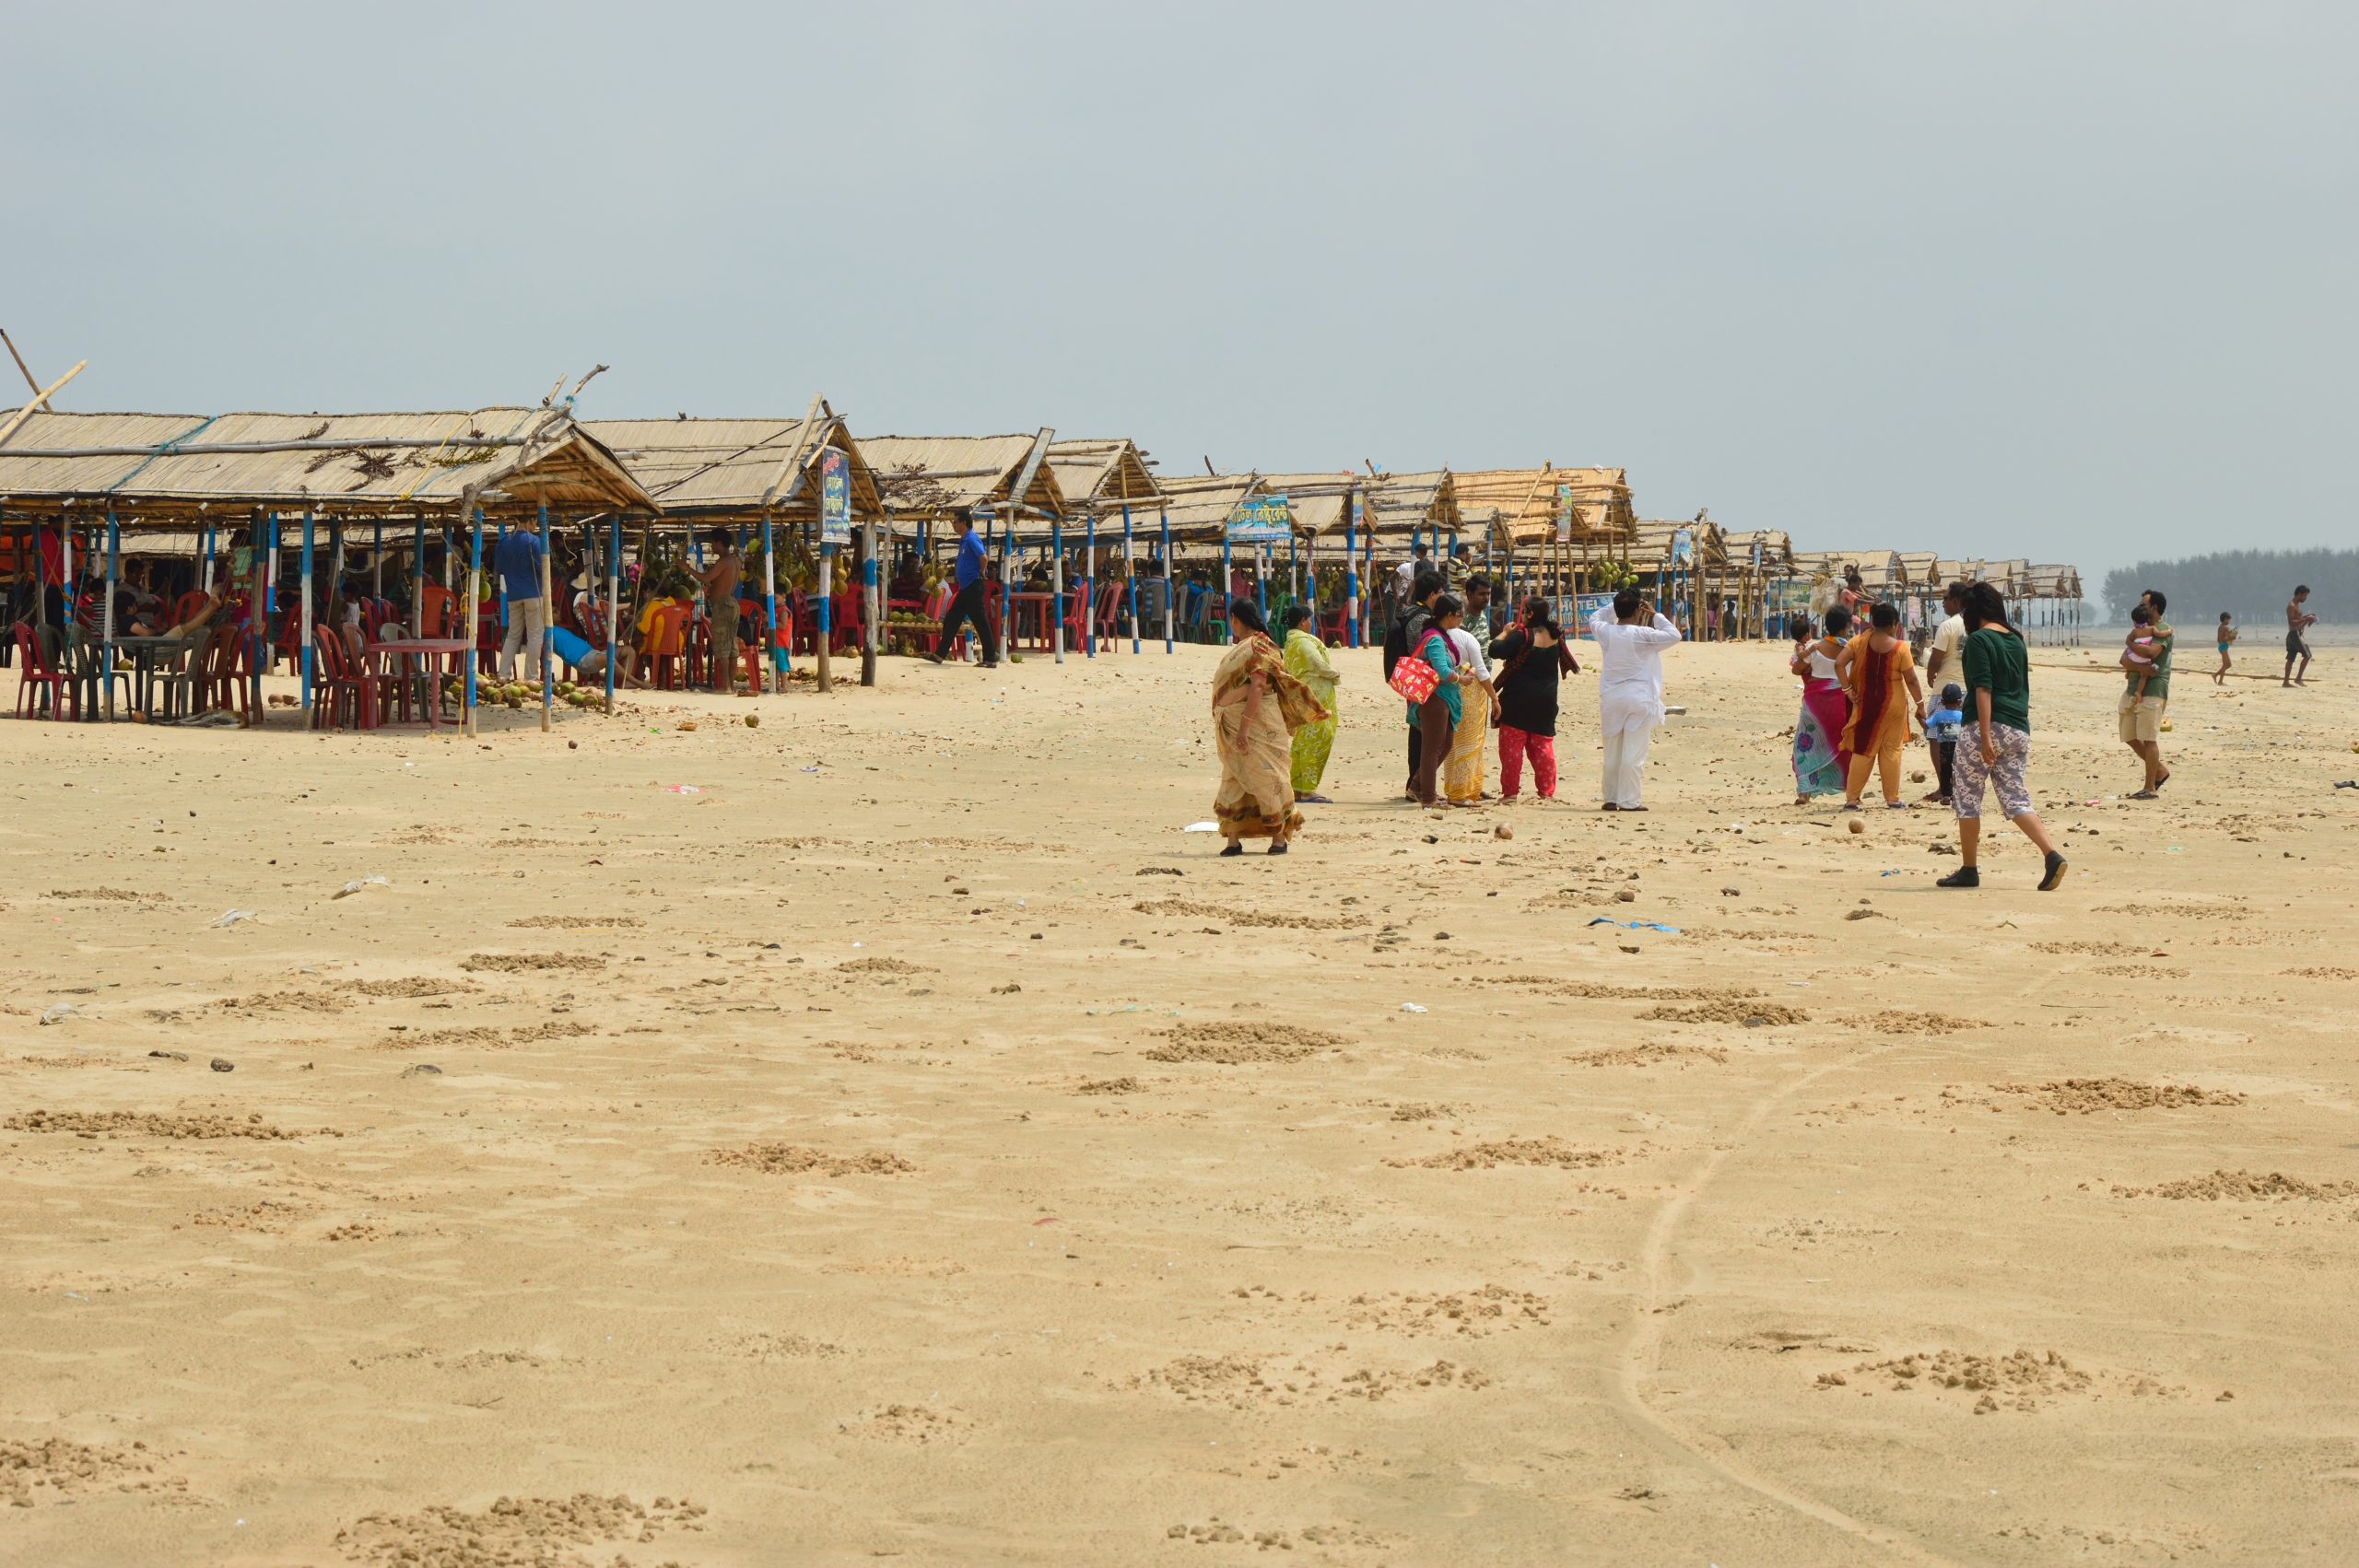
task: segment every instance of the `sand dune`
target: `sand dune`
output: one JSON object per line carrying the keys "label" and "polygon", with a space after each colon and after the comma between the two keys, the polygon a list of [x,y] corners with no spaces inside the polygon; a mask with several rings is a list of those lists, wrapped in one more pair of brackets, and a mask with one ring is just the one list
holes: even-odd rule
{"label": "sand dune", "polygon": [[1681,649],[1641,818],[1595,813],[1594,686],[1570,686],[1563,803],[1422,813],[1397,802],[1401,728],[1370,652],[1343,654],[1344,716],[1326,806],[1288,859],[1215,860],[1206,711],[1210,650],[957,671],[887,661],[880,688],[745,701],[664,697],[464,740],[33,724],[5,725],[9,956],[0,1037],[0,1559],[50,1564],[1003,1562],[2337,1562],[2359,1528],[2359,1401],[2352,1384],[2359,1161],[2348,1016],[2359,995],[2350,886],[2359,720],[2348,690],[2178,681],[2166,798],[2138,804],[2100,654],[2036,653],[2034,785],[2074,874],[2045,896],[2027,845],[1995,829],[1979,894],[1942,894],[1947,813],[1872,813],[1862,836],[1790,801],[1783,740],[1796,704],[1776,649]]}

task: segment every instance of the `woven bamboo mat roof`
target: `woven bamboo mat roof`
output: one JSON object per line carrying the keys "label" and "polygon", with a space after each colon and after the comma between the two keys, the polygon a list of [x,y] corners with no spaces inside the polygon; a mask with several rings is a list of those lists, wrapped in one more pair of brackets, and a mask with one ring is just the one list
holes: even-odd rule
{"label": "woven bamboo mat roof", "polygon": [[[980,505],[1003,503],[1036,440],[1033,435],[1004,435],[983,437],[870,437],[861,442],[886,511],[898,517],[947,517],[964,515]],[[1041,512],[1061,516],[1069,509],[1051,462],[1042,462],[1022,503]]]}
{"label": "woven bamboo mat roof", "polygon": [[0,505],[33,508],[67,501],[114,506],[140,526],[207,509],[225,515],[257,507],[293,511],[323,507],[338,514],[405,516],[452,510],[472,486],[487,511],[517,512],[543,503],[560,512],[654,509],[654,502],[610,450],[561,412],[542,408],[496,407],[472,411],[320,415],[238,412],[211,416],[36,412],[0,450]]}
{"label": "woven bamboo mat roof", "polygon": [[1131,439],[1061,439],[1050,443],[1045,462],[1067,504],[1077,509],[1118,509],[1124,503],[1151,505],[1160,493],[1157,481],[1147,466],[1143,453]]}
{"label": "woven bamboo mat roof", "polygon": [[[1309,473],[1260,474],[1263,493],[1284,494],[1287,499],[1289,512],[1298,532],[1314,536],[1332,532],[1341,534],[1350,519],[1350,498],[1356,490],[1367,497],[1373,482],[1346,470]],[[1363,523],[1375,512],[1373,497],[1363,500]]]}
{"label": "woven bamboo mat roof", "polygon": [[767,496],[776,518],[816,517],[819,494],[818,473],[825,451],[831,447],[847,454],[852,515],[863,518],[882,516],[883,507],[869,461],[839,415],[823,415],[816,419],[735,418],[620,419],[583,421],[583,427],[606,443],[634,474],[666,515],[759,511]]}
{"label": "woven bamboo mat roof", "polygon": [[1731,559],[1723,532],[1711,521],[1637,520],[1623,557],[1634,566],[1649,568],[1670,562],[1675,534],[1684,529],[1691,534],[1694,565],[1714,567],[1727,565]]}
{"label": "woven bamboo mat roof", "polygon": [[1779,576],[1790,574],[1794,560],[1790,534],[1778,530],[1724,532],[1722,538],[1728,559],[1731,565],[1750,566],[1755,545],[1759,544],[1761,568],[1766,574]]}
{"label": "woven bamboo mat roof", "polygon": [[1592,543],[1629,538],[1635,523],[1625,470],[1591,467],[1560,468],[1551,464],[1540,468],[1452,472],[1453,486],[1461,519],[1469,525],[1491,524],[1520,543],[1552,535],[1558,512],[1560,486],[1570,486],[1576,538],[1588,537]]}
{"label": "woven bamboo mat roof", "polygon": [[1231,515],[1247,498],[1283,493],[1259,474],[1236,474],[1158,476],[1173,539],[1218,544]]}

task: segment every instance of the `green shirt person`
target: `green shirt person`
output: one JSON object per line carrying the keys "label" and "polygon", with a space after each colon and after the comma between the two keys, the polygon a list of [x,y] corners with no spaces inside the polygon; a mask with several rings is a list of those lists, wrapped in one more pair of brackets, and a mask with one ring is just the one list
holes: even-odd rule
{"label": "green shirt person", "polygon": [[2040,891],[2052,891],[2062,883],[2068,866],[2035,811],[2028,786],[2029,690],[2027,649],[2019,632],[2007,621],[2003,599],[1992,584],[1970,583],[1961,611],[1966,628],[1961,659],[1967,688],[1966,732],[1956,745],[1952,779],[1952,808],[1958,825],[1961,868],[1937,882],[1943,888],[1967,889],[1979,887],[1978,856],[1981,805],[1987,786],[1995,790],[2001,810],[2046,857]]}

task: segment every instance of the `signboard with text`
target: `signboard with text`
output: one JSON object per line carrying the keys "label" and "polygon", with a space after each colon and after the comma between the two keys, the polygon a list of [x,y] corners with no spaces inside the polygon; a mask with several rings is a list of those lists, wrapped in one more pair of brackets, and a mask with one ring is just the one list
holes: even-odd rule
{"label": "signboard with text", "polygon": [[1231,545],[1258,545],[1285,543],[1292,536],[1291,515],[1286,497],[1282,494],[1249,497],[1234,508],[1226,522],[1226,537]]}

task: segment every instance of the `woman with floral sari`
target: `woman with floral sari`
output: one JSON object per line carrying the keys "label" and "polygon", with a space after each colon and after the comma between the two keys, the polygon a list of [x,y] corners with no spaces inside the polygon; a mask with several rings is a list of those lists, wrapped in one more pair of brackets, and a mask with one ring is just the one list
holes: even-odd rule
{"label": "woman with floral sari", "polygon": [[1802,710],[1794,731],[1791,760],[1798,806],[1815,797],[1841,793],[1847,790],[1850,759],[1843,742],[1850,720],[1850,702],[1836,670],[1851,621],[1849,613],[1838,605],[1825,612],[1825,635],[1798,644],[1789,668],[1804,682]]}
{"label": "woman with floral sari", "polygon": [[1309,722],[1295,732],[1292,743],[1291,784],[1298,801],[1327,804],[1327,798],[1317,792],[1331,755],[1335,736],[1334,695],[1339,677],[1316,630],[1313,614],[1309,604],[1297,603],[1288,607],[1282,618],[1285,638],[1283,669],[1302,684],[1330,716]]}
{"label": "woman with floral sari", "polygon": [[1238,598],[1228,605],[1233,644],[1216,669],[1212,709],[1222,774],[1214,807],[1219,829],[1226,840],[1222,856],[1241,856],[1244,837],[1268,837],[1272,855],[1285,853],[1289,838],[1302,824],[1292,785],[1292,734],[1308,725],[1332,717],[1302,682],[1287,673],[1259,610],[1250,599]]}

